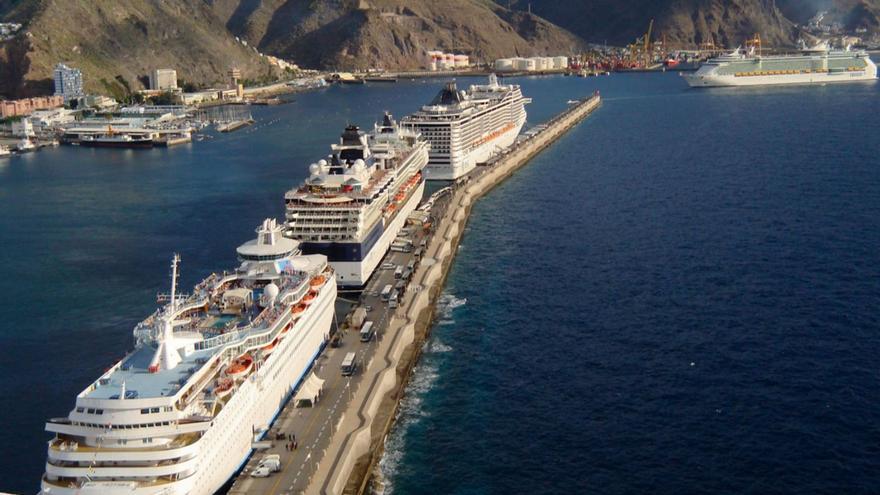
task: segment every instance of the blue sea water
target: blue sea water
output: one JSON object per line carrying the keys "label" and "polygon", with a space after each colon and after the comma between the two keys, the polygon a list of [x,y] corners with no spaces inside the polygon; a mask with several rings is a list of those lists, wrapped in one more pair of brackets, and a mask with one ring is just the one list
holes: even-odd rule
{"label": "blue sea water", "polygon": [[[307,176],[308,165],[325,155],[349,121],[368,129],[387,109],[401,117],[431,99],[443,83],[442,79],[361,86],[343,86],[295,96],[289,105],[253,108],[256,126],[172,149],[118,150],[61,147],[0,161],[0,303],[0,368],[6,373],[0,387],[0,491],[36,493],[44,466],[47,435],[43,430],[46,418],[66,416],[73,407],[76,395],[131,348],[133,325],[154,311],[156,292],[168,290],[171,254],[178,251],[182,256],[181,290],[186,290],[211,272],[236,266],[234,248],[254,235],[254,229],[265,216],[283,216],[283,193]],[[593,86],[575,78],[526,78],[518,80],[537,101],[530,108],[530,125],[547,119],[565,107],[567,99],[591,93]]]}
{"label": "blue sea water", "polygon": [[[603,108],[477,204],[449,280],[439,319],[413,381],[383,464],[389,490],[398,493],[872,493],[879,487],[880,431],[877,426],[880,277],[880,188],[877,85],[745,90],[691,91],[675,75],[632,74],[598,78],[521,78],[532,126],[556,114],[569,100],[602,90]],[[441,80],[331,89],[298,97],[291,105],[255,109],[256,127],[172,150],[89,150],[63,147],[0,163],[0,295],[0,366],[8,375],[0,384],[0,490],[35,493],[45,458],[44,419],[68,414],[79,392],[131,347],[131,327],[154,309],[155,292],[167,289],[169,256],[176,250],[183,256],[182,288],[235,263],[233,252],[264,216],[281,216],[283,192],[301,179],[348,121],[368,126],[385,109],[402,115],[432,97]]]}
{"label": "blue sea water", "polygon": [[799,493],[877,493],[880,489],[880,373],[880,159],[878,85],[691,91],[673,76],[614,76],[602,109],[476,205],[448,281],[439,317],[408,391],[381,465],[386,494],[435,493],[460,494]]}

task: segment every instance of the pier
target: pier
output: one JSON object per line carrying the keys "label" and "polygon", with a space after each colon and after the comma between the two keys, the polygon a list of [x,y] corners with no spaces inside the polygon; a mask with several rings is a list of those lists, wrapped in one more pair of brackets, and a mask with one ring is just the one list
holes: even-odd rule
{"label": "pier", "polygon": [[[364,493],[383,451],[385,439],[393,424],[402,394],[430,331],[434,310],[474,203],[602,105],[598,94],[574,104],[542,126],[540,130],[523,138],[507,151],[459,180],[449,193],[436,201],[430,212],[432,228],[413,234],[416,246],[424,240],[427,248],[417,261],[412,253],[390,252],[385,259],[400,267],[414,260],[418,263],[399,307],[392,309],[378,298],[378,289],[396,280],[390,270],[378,270],[363,292],[359,305],[368,308],[367,319],[374,322],[377,338],[361,344],[355,331],[345,331],[346,323],[342,324],[340,347],[330,347],[317,359],[315,373],[326,384],[321,400],[312,408],[296,409],[293,400],[283,409],[269,436],[283,439],[271,445],[268,451],[256,451],[230,490],[229,494],[317,494]],[[249,473],[266,452],[281,455],[282,470],[267,478],[250,478]],[[346,352],[356,352],[360,370],[353,378],[340,377],[339,366]],[[288,451],[290,435],[295,435],[298,448]]]}

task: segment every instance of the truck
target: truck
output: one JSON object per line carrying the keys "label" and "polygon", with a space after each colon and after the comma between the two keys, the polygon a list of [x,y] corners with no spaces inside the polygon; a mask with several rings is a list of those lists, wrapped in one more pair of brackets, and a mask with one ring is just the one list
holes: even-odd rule
{"label": "truck", "polygon": [[386,302],[389,301],[393,288],[391,284],[386,284],[381,293],[381,300]]}
{"label": "truck", "polygon": [[390,247],[391,251],[408,253],[412,251],[413,245],[412,241],[408,240],[396,240]]}
{"label": "truck", "polygon": [[391,295],[389,299],[389,308],[396,308],[398,305],[398,292],[394,291]]}
{"label": "truck", "polygon": [[351,319],[351,329],[359,330],[364,323],[367,315],[367,310],[363,307],[358,307],[353,313]]}
{"label": "truck", "polygon": [[398,266],[395,271],[394,274],[394,278],[397,279],[401,279],[403,275],[404,271],[404,269],[402,266]]}

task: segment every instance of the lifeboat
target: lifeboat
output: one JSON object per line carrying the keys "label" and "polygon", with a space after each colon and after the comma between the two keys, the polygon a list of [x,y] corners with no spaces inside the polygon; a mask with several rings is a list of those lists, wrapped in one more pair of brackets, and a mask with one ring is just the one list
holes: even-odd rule
{"label": "lifeboat", "polygon": [[250,354],[246,354],[235,359],[227,368],[225,372],[228,377],[242,377],[248,373],[253,366],[253,359]]}
{"label": "lifeboat", "polygon": [[326,280],[324,276],[320,275],[313,277],[310,282],[310,287],[314,287],[313,288],[322,286]]}
{"label": "lifeboat", "polygon": [[261,348],[263,354],[267,356],[272,353],[274,349],[277,345],[278,344],[278,340],[277,338],[267,345]]}
{"label": "lifeboat", "polygon": [[229,378],[219,378],[216,382],[213,392],[216,397],[220,398],[224,397],[228,395],[232,392],[234,381]]}
{"label": "lifeboat", "polygon": [[303,297],[302,302],[302,303],[306,305],[311,304],[316,297],[317,296],[317,292],[313,291],[311,291]]}
{"label": "lifeboat", "polygon": [[282,334],[288,332],[292,326],[292,323],[288,323],[288,324],[284,326],[284,327],[281,331]]}
{"label": "lifeboat", "polygon": [[305,311],[307,305],[303,304],[297,304],[297,305],[293,307],[291,311],[294,316],[298,316]]}

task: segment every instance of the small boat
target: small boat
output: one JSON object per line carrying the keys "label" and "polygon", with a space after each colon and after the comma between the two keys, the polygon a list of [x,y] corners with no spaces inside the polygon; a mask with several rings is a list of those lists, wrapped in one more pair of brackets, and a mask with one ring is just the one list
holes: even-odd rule
{"label": "small boat", "polygon": [[7,157],[11,155],[11,152],[9,148],[5,146],[1,145],[0,146],[0,158],[2,158]]}
{"label": "small boat", "polygon": [[261,348],[263,355],[267,356],[271,354],[278,343],[278,339],[277,338],[274,340],[269,344]]}
{"label": "small boat", "polygon": [[247,374],[253,368],[253,357],[249,354],[244,354],[233,361],[227,368],[225,372],[228,377],[241,377]]}
{"label": "small boat", "polygon": [[36,146],[31,142],[29,138],[25,137],[16,145],[17,152],[23,153],[33,151],[36,149]]}
{"label": "small boat", "polygon": [[219,378],[216,382],[213,392],[216,397],[221,398],[229,395],[232,391],[234,383],[233,379],[227,378]]}

